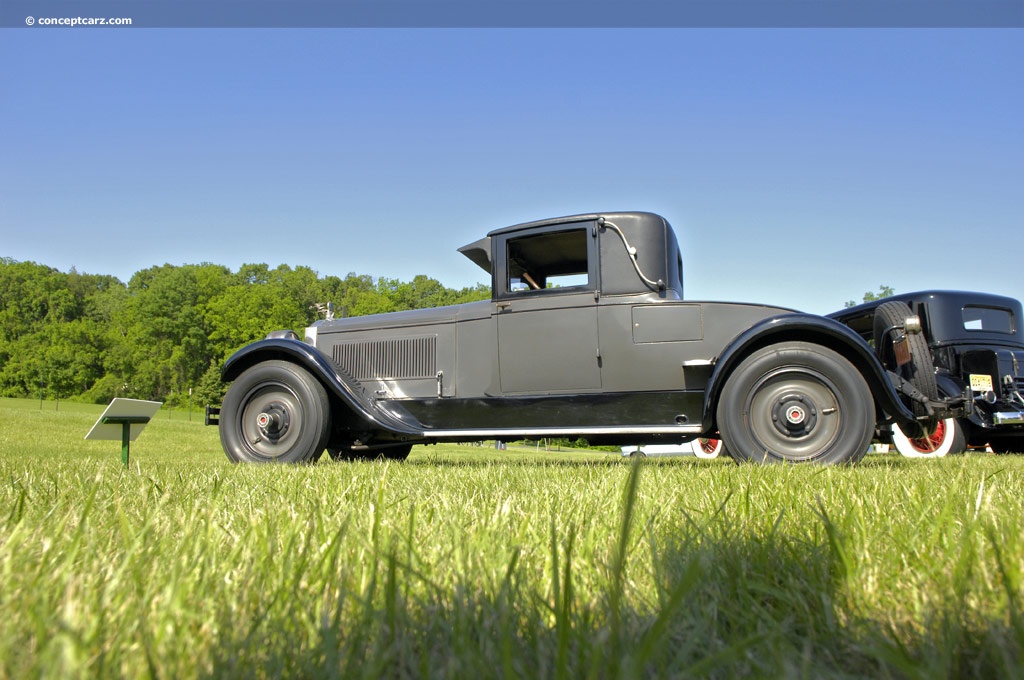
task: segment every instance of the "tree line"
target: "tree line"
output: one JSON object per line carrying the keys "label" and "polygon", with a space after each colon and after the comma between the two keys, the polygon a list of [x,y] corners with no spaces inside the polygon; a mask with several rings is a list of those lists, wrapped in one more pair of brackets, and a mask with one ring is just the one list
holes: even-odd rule
{"label": "tree line", "polygon": [[310,268],[245,264],[236,272],[217,264],[155,266],[135,273],[127,284],[112,276],[62,271],[40,264],[0,257],[0,396],[82,400],[102,404],[117,396],[164,401],[170,405],[220,403],[222,392],[218,371],[225,359],[238,349],[276,329],[302,329],[318,318],[317,306],[332,302],[337,316],[353,316],[455,304],[490,298],[490,288],[483,285],[455,290],[421,274],[408,281],[349,273],[346,277],[322,276]]}

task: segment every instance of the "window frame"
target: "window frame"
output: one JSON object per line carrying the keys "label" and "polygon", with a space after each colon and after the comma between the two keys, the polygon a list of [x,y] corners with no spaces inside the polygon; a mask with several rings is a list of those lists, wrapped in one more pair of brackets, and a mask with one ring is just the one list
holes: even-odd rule
{"label": "window frame", "polygon": [[[598,263],[599,251],[597,246],[596,225],[594,221],[555,224],[513,232],[496,236],[494,271],[494,291],[496,300],[509,300],[595,292],[598,288]],[[570,286],[532,290],[512,290],[511,285],[509,261],[509,246],[516,241],[551,234],[574,231],[583,232],[587,240],[587,283]]]}
{"label": "window frame", "polygon": [[[1012,310],[1007,308],[992,305],[976,304],[966,304],[961,307],[960,320],[961,328],[964,332],[971,333],[997,333],[1005,335],[1014,335],[1016,331],[1016,321],[1015,316]],[[984,327],[984,316],[980,316],[977,320],[982,322],[982,328],[972,328],[967,325],[969,322],[966,317],[968,310],[980,310],[983,312],[997,312],[1005,316],[1008,323],[1008,329]]]}

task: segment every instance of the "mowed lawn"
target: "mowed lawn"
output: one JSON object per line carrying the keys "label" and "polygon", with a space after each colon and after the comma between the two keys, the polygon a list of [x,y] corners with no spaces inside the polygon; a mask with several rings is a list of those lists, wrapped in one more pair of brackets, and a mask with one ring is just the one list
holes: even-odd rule
{"label": "mowed lawn", "polygon": [[1024,645],[1024,457],[976,453],[927,462],[871,453],[855,468],[736,465],[727,460],[649,459],[637,464],[613,454],[456,446],[416,447],[406,463],[321,463],[303,467],[229,465],[221,451],[216,429],[203,427],[201,414],[161,411],[133,446],[130,468],[121,467],[119,442],[82,441],[101,407],[0,399],[0,677],[119,677],[574,678],[753,677],[844,678],[1021,677]]}

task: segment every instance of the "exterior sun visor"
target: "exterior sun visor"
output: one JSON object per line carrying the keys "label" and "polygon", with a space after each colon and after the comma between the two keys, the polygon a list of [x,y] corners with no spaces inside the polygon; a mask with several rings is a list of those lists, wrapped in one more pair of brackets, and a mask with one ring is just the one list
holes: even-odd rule
{"label": "exterior sun visor", "polygon": [[492,273],[491,240],[489,235],[477,241],[459,248],[459,252],[463,254],[489,274]]}

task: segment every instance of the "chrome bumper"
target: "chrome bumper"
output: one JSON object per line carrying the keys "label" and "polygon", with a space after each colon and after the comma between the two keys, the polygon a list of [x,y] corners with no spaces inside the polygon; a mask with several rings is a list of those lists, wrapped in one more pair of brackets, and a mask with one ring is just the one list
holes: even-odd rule
{"label": "chrome bumper", "polygon": [[1017,411],[992,412],[993,425],[1011,425],[1024,424],[1024,413]]}

